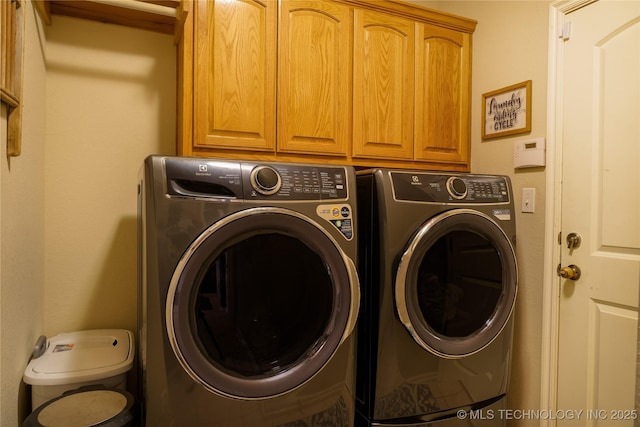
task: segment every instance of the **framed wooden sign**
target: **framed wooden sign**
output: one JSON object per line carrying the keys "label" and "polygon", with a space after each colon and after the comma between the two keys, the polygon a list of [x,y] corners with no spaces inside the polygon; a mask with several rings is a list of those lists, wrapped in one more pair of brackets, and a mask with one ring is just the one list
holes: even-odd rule
{"label": "framed wooden sign", "polygon": [[482,140],[529,132],[531,131],[531,96],[532,80],[523,82],[500,89],[482,95],[482,113],[483,117],[482,124]]}

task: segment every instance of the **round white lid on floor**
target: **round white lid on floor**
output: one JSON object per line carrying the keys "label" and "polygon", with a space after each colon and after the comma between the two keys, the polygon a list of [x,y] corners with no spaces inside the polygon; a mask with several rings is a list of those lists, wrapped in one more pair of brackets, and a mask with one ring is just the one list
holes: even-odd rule
{"label": "round white lid on floor", "polygon": [[110,390],[94,390],[71,394],[54,401],[42,409],[38,415],[37,419],[40,424],[47,427],[84,427],[96,425],[105,422],[121,413],[126,407],[128,402],[126,396],[116,391]]}

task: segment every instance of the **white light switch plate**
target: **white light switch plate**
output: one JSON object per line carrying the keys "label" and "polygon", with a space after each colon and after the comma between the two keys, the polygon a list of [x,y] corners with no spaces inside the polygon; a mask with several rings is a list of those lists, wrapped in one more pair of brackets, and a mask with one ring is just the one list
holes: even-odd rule
{"label": "white light switch plate", "polygon": [[535,188],[522,188],[522,203],[521,212],[526,213],[535,213]]}

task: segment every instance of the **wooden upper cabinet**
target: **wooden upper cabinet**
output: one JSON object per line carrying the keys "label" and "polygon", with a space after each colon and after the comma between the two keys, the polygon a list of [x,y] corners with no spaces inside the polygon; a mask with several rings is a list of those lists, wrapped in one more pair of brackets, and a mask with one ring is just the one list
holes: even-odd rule
{"label": "wooden upper cabinet", "polygon": [[194,148],[248,149],[275,152],[276,70],[276,59],[277,3],[272,1],[261,2],[252,0],[201,0],[196,2],[194,33]]}
{"label": "wooden upper cabinet", "polygon": [[350,145],[351,81],[351,45],[352,23],[350,7],[326,1],[312,0],[308,1],[282,1],[280,7],[278,54],[278,90],[277,151],[284,153],[303,153],[346,156]]}
{"label": "wooden upper cabinet", "polygon": [[354,60],[354,86],[353,90],[354,108],[353,157],[362,157],[413,160],[413,127],[414,57],[415,23],[409,20],[366,10],[355,10]]}
{"label": "wooden upper cabinet", "polygon": [[416,80],[415,103],[416,109],[415,156],[417,160],[467,164],[469,157],[469,137],[470,107],[469,100],[471,89],[471,38],[470,34],[432,25],[424,24],[418,26],[416,41]]}
{"label": "wooden upper cabinet", "polygon": [[179,154],[216,157],[349,164],[362,167],[395,167],[469,171],[471,63],[471,38],[476,21],[395,0],[195,0],[186,19],[178,51],[179,100],[178,104]]}

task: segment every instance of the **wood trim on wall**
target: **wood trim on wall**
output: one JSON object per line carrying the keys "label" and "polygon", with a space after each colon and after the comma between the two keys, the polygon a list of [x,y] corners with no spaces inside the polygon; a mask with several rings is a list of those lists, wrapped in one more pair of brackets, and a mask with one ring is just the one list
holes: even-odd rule
{"label": "wood trim on wall", "polygon": [[1,53],[0,72],[0,98],[2,103],[6,104],[8,113],[7,134],[7,157],[13,157],[21,155],[22,129],[22,94],[23,78],[24,26],[25,4],[23,0],[11,0],[9,1],[0,1],[1,10],[0,15],[2,23],[0,27],[0,49]]}

